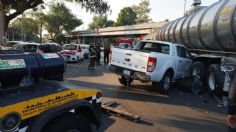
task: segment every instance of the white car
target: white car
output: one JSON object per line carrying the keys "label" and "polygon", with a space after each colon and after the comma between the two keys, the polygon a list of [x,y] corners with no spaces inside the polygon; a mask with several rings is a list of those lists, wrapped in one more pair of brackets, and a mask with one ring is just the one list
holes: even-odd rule
{"label": "white car", "polygon": [[83,60],[84,58],[84,52],[81,48],[80,45],[76,44],[66,44],[63,46],[63,50],[59,52],[62,56],[63,55],[65,60],[69,62],[76,62],[80,60]]}
{"label": "white car", "polygon": [[89,51],[90,45],[86,44],[81,44],[80,46],[81,48],[84,52],[84,58],[88,58],[89,54]]}

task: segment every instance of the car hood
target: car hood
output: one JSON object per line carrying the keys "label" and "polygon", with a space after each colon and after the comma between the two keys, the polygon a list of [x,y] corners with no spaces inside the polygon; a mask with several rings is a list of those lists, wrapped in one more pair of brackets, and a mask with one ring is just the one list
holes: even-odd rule
{"label": "car hood", "polygon": [[63,50],[58,53],[62,54],[76,54],[78,52],[75,50]]}

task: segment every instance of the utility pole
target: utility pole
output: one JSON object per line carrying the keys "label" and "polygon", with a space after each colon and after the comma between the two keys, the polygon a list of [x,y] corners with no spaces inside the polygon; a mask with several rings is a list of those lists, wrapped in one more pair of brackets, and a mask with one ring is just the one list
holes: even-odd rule
{"label": "utility pole", "polygon": [[186,0],[184,0],[184,15],[185,17],[186,7]]}

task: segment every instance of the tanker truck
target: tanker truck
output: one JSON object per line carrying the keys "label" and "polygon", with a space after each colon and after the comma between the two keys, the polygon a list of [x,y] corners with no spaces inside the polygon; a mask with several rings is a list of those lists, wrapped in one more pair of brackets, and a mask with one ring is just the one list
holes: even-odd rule
{"label": "tanker truck", "polygon": [[203,86],[206,86],[205,89],[212,93],[220,95],[225,95],[228,91],[230,79],[233,71],[235,71],[236,63],[236,0],[222,0],[211,5],[207,7],[202,7],[195,5],[194,11],[184,16],[173,21],[169,22],[159,29],[154,32],[151,38],[145,38],[148,39],[171,42],[180,44],[188,48],[191,52],[193,56],[193,64],[191,70],[193,78],[192,86],[192,90],[202,91]]}

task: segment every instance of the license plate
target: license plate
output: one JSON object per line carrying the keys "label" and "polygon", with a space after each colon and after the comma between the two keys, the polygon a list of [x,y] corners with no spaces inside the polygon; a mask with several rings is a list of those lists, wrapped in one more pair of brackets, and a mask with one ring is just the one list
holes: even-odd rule
{"label": "license plate", "polygon": [[123,74],[128,75],[130,75],[130,71],[126,70],[123,70]]}

